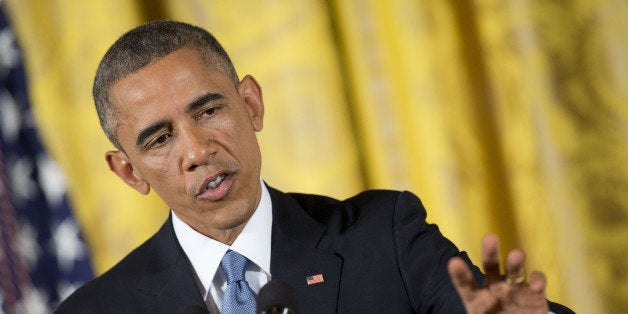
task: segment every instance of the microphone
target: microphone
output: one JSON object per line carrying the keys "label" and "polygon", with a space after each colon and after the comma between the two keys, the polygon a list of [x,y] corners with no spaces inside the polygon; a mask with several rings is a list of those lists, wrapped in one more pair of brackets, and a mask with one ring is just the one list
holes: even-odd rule
{"label": "microphone", "polygon": [[287,282],[279,280],[272,280],[262,287],[259,292],[257,300],[257,313],[262,314],[296,314],[297,312],[296,292],[293,287],[288,284]]}
{"label": "microphone", "polygon": [[206,308],[196,305],[189,305],[191,306],[186,306],[178,309],[176,313],[177,314],[210,314],[210,313]]}

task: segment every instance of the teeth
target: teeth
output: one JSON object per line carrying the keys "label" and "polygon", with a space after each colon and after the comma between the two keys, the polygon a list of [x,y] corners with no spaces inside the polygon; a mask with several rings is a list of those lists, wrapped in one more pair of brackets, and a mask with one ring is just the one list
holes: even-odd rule
{"label": "teeth", "polygon": [[224,175],[218,177],[213,181],[212,181],[208,184],[208,188],[210,189],[214,189],[221,183],[224,178]]}

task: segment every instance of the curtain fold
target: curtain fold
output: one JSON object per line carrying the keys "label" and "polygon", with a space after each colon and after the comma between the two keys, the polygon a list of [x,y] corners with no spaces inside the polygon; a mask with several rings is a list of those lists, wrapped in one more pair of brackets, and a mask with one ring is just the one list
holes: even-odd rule
{"label": "curtain fold", "polygon": [[202,26],[214,33],[230,53],[240,76],[252,74],[262,86],[266,108],[265,127],[259,136],[263,155],[262,177],[271,185],[283,190],[347,197],[365,188],[407,189],[419,194],[428,209],[428,220],[437,223],[443,232],[479,264],[481,236],[490,231],[500,235],[503,252],[519,246],[528,253],[529,268],[547,272],[549,298],[583,313],[617,312],[628,307],[628,180],[628,32],[628,4],[623,0],[569,1],[513,0],[271,1],[68,1],[5,0],[24,51],[35,115],[47,148],[67,174],[71,198],[90,245],[94,267],[100,274],[154,232],[167,216],[167,207],[153,194],[145,198],[123,184],[106,168],[103,153],[112,148],[100,130],[90,93],[97,62],[114,40],[131,27],[152,19],[177,19]]}

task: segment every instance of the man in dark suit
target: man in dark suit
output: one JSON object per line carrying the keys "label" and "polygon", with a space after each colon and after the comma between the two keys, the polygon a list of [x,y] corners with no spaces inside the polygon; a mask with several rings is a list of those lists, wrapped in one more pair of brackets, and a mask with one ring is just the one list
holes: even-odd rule
{"label": "man in dark suit", "polygon": [[79,289],[59,306],[58,313],[173,313],[194,306],[214,312],[251,312],[251,302],[264,284],[271,280],[283,280],[295,288],[299,313],[461,313],[467,311],[481,313],[548,313],[548,305],[555,313],[566,309],[545,301],[545,276],[537,271],[531,274],[529,283],[525,282],[524,257],[521,251],[510,252],[506,262],[506,277],[500,276],[496,236],[486,237],[483,249],[484,276],[435,226],[425,223],[426,213],[419,199],[410,192],[384,191],[367,191],[343,201],[315,195],[285,194],[270,187],[260,180],[261,156],[255,133],[263,129],[264,106],[260,87],[251,75],[239,80],[230,59],[218,42],[205,30],[183,23],[163,21],[140,26],[122,36],[106,53],[98,69],[94,85],[94,96],[102,128],[117,149],[106,153],[108,165],[125,183],[144,195],[153,189],[171,209],[170,217],[158,232],[106,273]]}

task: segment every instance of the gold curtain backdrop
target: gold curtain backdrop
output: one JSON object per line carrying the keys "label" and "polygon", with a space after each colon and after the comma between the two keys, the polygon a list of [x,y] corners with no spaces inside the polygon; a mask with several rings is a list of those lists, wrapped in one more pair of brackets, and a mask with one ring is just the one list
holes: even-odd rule
{"label": "gold curtain backdrop", "polygon": [[177,19],[205,27],[215,34],[231,55],[240,75],[254,74],[264,90],[266,121],[261,138],[264,180],[282,190],[324,194],[344,198],[367,188],[408,189],[420,195],[428,210],[428,219],[441,227],[442,232],[479,262],[481,236],[491,231],[501,236],[503,252],[518,246],[526,250],[530,269],[543,269],[549,278],[548,297],[583,313],[616,313],[628,308],[628,46],[628,2],[621,0],[478,0],[310,1],[92,0],[4,0],[24,53],[35,116],[47,148],[64,170],[74,209],[89,243],[94,269],[99,275],[157,230],[169,211],[154,193],[145,198],[126,186],[106,167],[104,152],[112,148],[99,128],[90,90],[97,63],[110,44],[126,30],[152,19]]}

